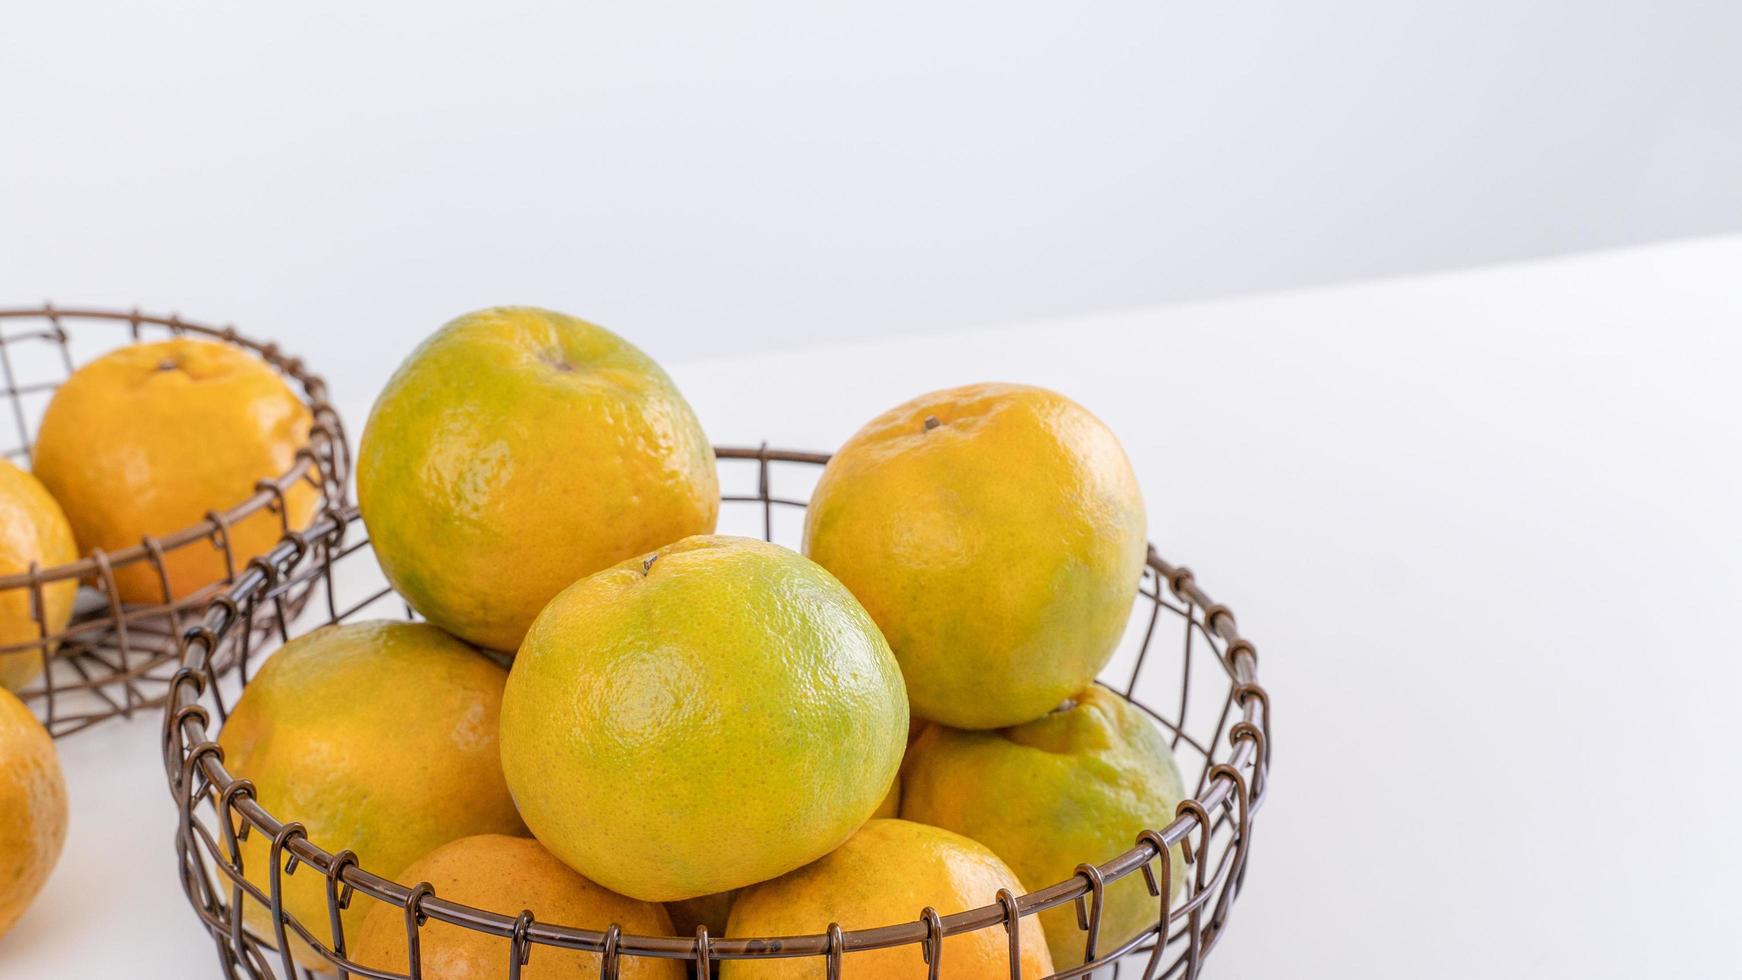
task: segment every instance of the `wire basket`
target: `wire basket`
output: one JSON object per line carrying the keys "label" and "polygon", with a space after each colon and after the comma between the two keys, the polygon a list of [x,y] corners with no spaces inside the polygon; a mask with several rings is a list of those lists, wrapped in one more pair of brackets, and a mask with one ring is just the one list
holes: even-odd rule
{"label": "wire basket", "polygon": [[[0,576],[0,598],[16,590],[27,594],[37,637],[0,646],[0,658],[38,658],[42,672],[18,694],[57,738],[108,720],[160,708],[177,665],[178,637],[212,598],[235,580],[250,558],[231,549],[229,529],[263,511],[277,514],[289,532],[285,493],[300,482],[314,486],[322,509],[341,501],[349,464],[341,423],[327,401],[324,382],[276,345],[249,339],[230,327],[212,327],[169,316],[85,309],[59,309],[46,304],[37,308],[0,310],[0,380],[11,419],[0,419],[0,432],[10,423],[12,435],[0,438],[5,458],[29,469],[37,426],[54,391],[84,362],[122,345],[190,335],[228,343],[256,355],[283,375],[312,411],[311,441],[287,471],[257,483],[252,495],[189,526],[115,551],[92,550],[71,563]],[[222,553],[226,576],[178,598],[171,591],[166,559],[185,549],[215,549]],[[70,579],[81,583],[71,619],[64,629],[52,630],[45,621],[42,593],[45,585]],[[161,586],[161,602],[124,602],[116,580],[137,569],[146,571]],[[284,595],[283,608],[296,610],[307,597],[304,590]],[[221,649],[212,657],[211,670],[222,672],[233,658]]]}
{"label": "wire basket", "polygon": [[[707,980],[723,960],[773,956],[817,957],[819,975],[837,980],[848,952],[911,944],[934,980],[946,974],[942,938],[981,929],[1005,930],[1012,936],[1011,977],[1018,980],[1014,941],[1018,918],[1075,902],[1087,952],[1083,965],[1056,973],[1055,978],[1082,977],[1098,969],[1144,977],[1194,977],[1221,937],[1245,878],[1255,818],[1266,796],[1270,749],[1268,696],[1258,683],[1255,648],[1238,634],[1232,612],[1203,594],[1186,568],[1169,564],[1151,548],[1127,636],[1101,680],[1127,696],[1170,733],[1190,794],[1169,826],[1143,832],[1128,851],[1026,895],[987,895],[985,906],[949,915],[917,909],[913,920],[875,928],[791,937],[710,937],[703,925],[693,937],[630,935],[611,924],[544,922],[534,910],[474,908],[440,898],[426,883],[401,883],[367,871],[368,856],[324,848],[287,815],[268,814],[254,798],[252,784],[227,772],[213,725],[222,722],[249,674],[248,662],[289,637],[280,597],[313,587],[323,599],[297,626],[300,630],[361,617],[414,616],[407,604],[385,584],[353,507],[287,539],[211,605],[203,624],[188,630],[164,719],[165,771],[180,814],[176,856],[184,892],[212,938],[224,976],[253,978],[312,978],[289,950],[297,936],[343,976],[419,978],[418,935],[431,919],[500,938],[504,975],[514,979],[540,945],[599,953],[603,978],[616,977],[624,956],[687,959],[696,977]],[[795,547],[800,540],[805,502],[827,455],[764,448],[718,450],[722,487],[721,533],[749,534]],[[409,963],[359,964],[348,959],[339,911],[357,900],[384,902],[407,917]],[[1118,947],[1099,941],[1100,904],[1106,885],[1132,874],[1142,874],[1158,904],[1155,927]],[[305,922],[286,912],[281,901],[284,877],[295,873],[325,878],[325,921]],[[245,880],[241,844],[254,833],[270,842],[267,890]],[[213,652],[238,635],[243,669],[227,677],[212,668]],[[1183,853],[1186,882],[1178,895],[1171,886],[1174,861],[1155,859],[1173,848]],[[253,904],[252,918],[272,923],[273,935],[259,935],[244,924],[244,906]],[[275,627],[267,643],[250,643],[265,622]]]}

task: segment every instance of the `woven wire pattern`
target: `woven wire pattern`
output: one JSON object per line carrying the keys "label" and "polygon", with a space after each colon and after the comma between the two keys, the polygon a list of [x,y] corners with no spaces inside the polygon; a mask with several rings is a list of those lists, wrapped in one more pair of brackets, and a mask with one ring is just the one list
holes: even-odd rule
{"label": "woven wire pattern", "polygon": [[[6,404],[0,421],[0,455],[28,470],[37,427],[52,395],[79,365],[121,345],[189,336],[224,342],[247,350],[276,369],[308,405],[314,422],[310,443],[286,472],[258,482],[251,496],[194,524],[113,552],[95,549],[68,564],[0,576],[0,591],[27,590],[37,638],[0,647],[0,658],[29,657],[43,661],[41,675],[18,693],[57,738],[110,719],[155,710],[163,704],[177,663],[178,639],[213,597],[235,580],[245,564],[232,550],[226,529],[263,510],[278,515],[284,532],[289,530],[284,494],[299,482],[313,486],[323,504],[342,499],[349,461],[341,423],[328,401],[325,382],[275,345],[250,339],[229,326],[214,327],[167,315],[44,306],[24,309],[0,309],[0,392]],[[215,549],[223,554],[227,577],[177,600],[172,596],[165,558],[181,549]],[[43,586],[71,578],[81,582],[72,619],[64,629],[52,632],[44,621]],[[122,602],[115,572],[135,566],[151,568],[163,599],[155,603]],[[286,595],[285,608],[299,608],[306,596]],[[229,659],[220,652],[212,669],[227,668]],[[201,451],[190,441],[189,454]]]}
{"label": "woven wire pattern", "polygon": [[[165,771],[181,817],[176,843],[181,884],[212,941],[225,977],[312,980],[318,975],[295,963],[288,947],[294,933],[343,977],[421,978],[419,935],[432,919],[499,937],[504,975],[515,979],[540,946],[600,953],[601,978],[616,977],[624,956],[688,960],[696,977],[707,980],[722,960],[774,956],[815,956],[828,980],[853,973],[847,953],[910,944],[933,980],[948,973],[942,938],[989,927],[1009,935],[1011,977],[1018,980],[1017,919],[1075,902],[1086,951],[1085,964],[1052,975],[1059,980],[1103,970],[1111,977],[1194,978],[1222,936],[1246,874],[1255,817],[1267,794],[1271,742],[1269,698],[1257,681],[1257,652],[1236,630],[1233,614],[1199,590],[1190,571],[1150,553],[1126,639],[1100,679],[1147,712],[1170,736],[1192,798],[1182,802],[1171,825],[1144,831],[1123,855],[1088,855],[1073,877],[1018,897],[1003,889],[983,906],[949,915],[918,908],[912,921],[849,931],[831,923],[826,932],[794,937],[710,937],[703,925],[694,937],[644,936],[540,921],[535,910],[482,910],[440,898],[427,883],[399,883],[366,870],[367,855],[327,851],[296,822],[285,822],[257,804],[252,783],[226,772],[215,732],[249,675],[249,666],[291,635],[281,597],[311,588],[320,598],[295,625],[298,632],[349,619],[416,616],[383,579],[354,508],[330,510],[305,533],[292,534],[212,605],[203,624],[188,631],[164,720]],[[806,499],[828,455],[767,449],[718,448],[723,496],[720,533],[746,534],[797,547]],[[349,960],[339,911],[357,901],[384,902],[406,918],[408,963],[360,964]],[[1117,947],[1100,941],[1100,903],[1106,884],[1139,873],[1157,902],[1156,926]],[[325,878],[327,921],[299,922],[280,902],[284,876],[301,873]],[[271,841],[265,891],[243,876],[241,843],[254,833]],[[226,677],[211,669],[212,651],[239,634],[241,669]],[[245,903],[262,907],[273,924],[273,935],[260,936],[243,925]],[[1184,890],[1173,897],[1171,861],[1155,859],[1178,845],[1186,858]]]}

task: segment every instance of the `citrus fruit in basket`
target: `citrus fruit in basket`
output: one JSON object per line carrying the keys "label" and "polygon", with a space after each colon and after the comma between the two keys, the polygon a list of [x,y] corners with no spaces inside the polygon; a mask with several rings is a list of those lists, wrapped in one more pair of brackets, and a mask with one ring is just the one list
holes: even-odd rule
{"label": "citrus fruit in basket", "polygon": [[[398,877],[405,882],[429,882],[439,897],[481,909],[514,912],[532,910],[540,922],[604,931],[614,923],[629,935],[670,935],[672,923],[663,907],[613,893],[575,873],[533,839],[491,834],[466,837],[442,845],[405,868]],[[511,944],[502,938],[431,919],[420,929],[420,957],[423,980],[492,980],[506,976]],[[348,955],[356,964],[402,973],[409,966],[405,910],[380,902],[367,902],[370,909]],[[534,949],[520,972],[521,980],[598,975],[601,967],[599,954],[540,945]],[[682,980],[687,975],[681,960],[623,956],[616,975],[624,980]]]}
{"label": "citrus fruit in basket", "polygon": [[685,536],[713,531],[720,501],[713,452],[692,411],[663,370],[640,350],[601,327],[559,313],[527,307],[502,307],[464,315],[441,328],[408,357],[377,399],[362,437],[357,467],[359,507],[389,581],[430,621],[481,646],[513,652],[540,609],[557,593],[588,574]]}
{"label": "citrus fruit in basket", "polygon": [[585,578],[558,595],[535,621],[515,659],[503,701],[501,735],[504,772],[527,825],[546,846],[583,875],[613,890],[650,901],[672,901],[719,892],[776,876],[824,855],[868,819],[891,787],[904,751],[908,711],[899,669],[876,626],[851,594],[823,569],[790,550],[753,539],[697,535]]}
{"label": "citrus fruit in basket", "polygon": [[[311,412],[273,368],[240,348],[225,343],[179,338],[120,347],[79,368],[55,393],[44,414],[34,451],[34,472],[63,507],[82,552],[98,547],[110,552],[139,545],[145,536],[165,536],[204,521],[209,512],[229,509],[254,495],[259,480],[277,478],[290,469],[310,438]],[[167,550],[165,561],[171,599],[180,599],[227,578],[224,552],[201,541]],[[227,528],[235,569],[274,546],[283,534],[283,517],[265,507]],[[116,569],[117,588],[123,602],[161,603],[167,600],[156,570],[147,562]],[[303,480],[285,491],[290,526],[305,526],[317,505],[318,490]]]}
{"label": "citrus fruit in basket", "polygon": [[[991,904],[1001,887],[1022,895],[1024,885],[999,857],[979,843],[945,830],[904,820],[872,820],[838,849],[817,861],[780,878],[744,889],[733,904],[727,933],[735,938],[818,934],[834,922],[846,930],[864,929],[916,920],[927,905],[943,916]],[[1010,977],[1008,939],[1002,924],[943,939],[940,974],[953,980],[1006,980]],[[926,978],[928,970],[918,947],[912,945],[844,954],[842,976],[893,980]],[[816,977],[819,972],[815,957],[721,961],[720,970],[724,980],[779,980]],[[1040,926],[1032,915],[1019,920],[1020,976],[1033,980],[1054,972]]]}
{"label": "citrus fruit in basket", "polygon": [[60,854],[67,827],[67,800],[65,783],[51,737],[29,710],[13,695],[0,689],[0,936],[4,936],[19,920],[47,880]]}
{"label": "citrus fruit in basket", "polygon": [[[1167,827],[1186,792],[1165,736],[1144,712],[1114,692],[1096,684],[1078,695],[1070,705],[1032,722],[999,731],[962,731],[934,725],[911,748],[903,778],[903,818],[940,826],[975,839],[1002,856],[1025,882],[1038,889],[1072,877],[1079,863],[1102,863],[1132,848],[1140,831]],[[1139,875],[1129,875],[1106,886],[1098,950],[1110,950],[1156,924],[1160,907]],[[1040,913],[1055,965],[1065,969],[1083,963],[1085,933],[1079,928],[1073,904]],[[1175,892],[1185,883],[1185,864],[1177,848],[1171,856]]]}
{"label": "citrus fruit in basket", "polygon": [[[27,573],[34,562],[42,570],[76,560],[78,553],[73,533],[59,505],[37,479],[5,460],[0,460],[0,576]],[[35,602],[28,586],[0,590],[0,651],[7,647],[20,647],[9,652],[0,652],[0,688],[17,691],[41,672],[42,652],[39,646],[21,646],[40,640],[44,627],[50,636],[64,630],[70,619],[77,588],[77,580],[70,578],[43,584],[41,624],[33,613]]]}
{"label": "citrus fruit in basket", "polygon": [[877,621],[901,665],[916,715],[960,728],[986,729],[1032,721],[1088,685],[1110,658],[1130,614],[1146,554],[1146,511],[1131,465],[1114,435],[1088,411],[1060,395],[1037,387],[982,384],[929,393],[884,413],[859,430],[829,461],[810,500],[805,526],[805,552],[844,582]]}
{"label": "citrus fruit in basket", "polygon": [[[230,774],[253,781],[257,803],[280,820],[302,822],[311,839],[332,850],[355,849],[367,870],[389,877],[442,843],[478,833],[525,833],[503,780],[498,750],[497,726],[506,671],[477,651],[429,624],[372,621],[322,627],[289,642],[268,658],[235,705],[218,738]],[[298,920],[319,931],[328,920],[323,880],[317,873],[284,877],[285,906]],[[269,885],[269,836],[255,832],[241,845],[247,879],[264,890]],[[265,935],[272,933],[266,906],[249,901],[250,926]],[[344,913],[347,932],[360,926],[368,902],[360,900]],[[314,963],[305,945],[296,942],[298,959]]]}

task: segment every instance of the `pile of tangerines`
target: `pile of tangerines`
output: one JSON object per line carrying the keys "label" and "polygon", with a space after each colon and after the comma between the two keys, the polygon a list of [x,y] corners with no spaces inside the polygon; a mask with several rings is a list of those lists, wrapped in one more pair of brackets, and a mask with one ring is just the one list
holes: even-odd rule
{"label": "pile of tangerines", "polygon": [[[1141,830],[1168,825],[1184,792],[1166,737],[1141,710],[1094,681],[1124,634],[1145,562],[1146,512],[1131,465],[1114,435],[1082,406],[1044,388],[984,383],[922,395],[871,420],[832,455],[808,504],[802,554],[758,540],[714,535],[720,497],[713,452],[694,413],[658,364],[610,331],[556,312],[516,307],[479,311],[449,322],[410,354],[375,402],[357,456],[358,502],[380,568],[424,622],[368,621],[320,627],[276,650],[247,687],[218,736],[229,772],[252,781],[259,804],[329,851],[353,850],[367,869],[469,905],[577,927],[650,935],[787,936],[912,921],[926,905],[945,915],[1069,878],[1079,864],[1126,851]],[[502,940],[433,921],[419,939],[423,976],[436,979],[503,975]],[[404,910],[357,900],[342,915],[348,958],[373,970],[404,971],[408,954]],[[1022,975],[1038,977],[1082,962],[1083,936],[1069,905],[1021,921]],[[1154,926],[1155,901],[1134,876],[1107,886],[1101,921],[1102,949]],[[947,938],[948,976],[1008,976],[1002,929]],[[924,977],[926,966],[910,947],[848,954],[847,972],[863,977]],[[319,934],[328,920],[323,878],[283,877],[285,910]],[[721,963],[729,978],[810,976],[813,961],[760,958]],[[598,969],[597,954],[550,948],[528,962],[524,977]],[[245,873],[266,889],[270,842],[256,833],[242,844]],[[627,958],[625,975],[682,977],[678,961]],[[314,969],[328,965],[292,934],[293,955]],[[250,928],[270,937],[265,908],[248,902]]]}

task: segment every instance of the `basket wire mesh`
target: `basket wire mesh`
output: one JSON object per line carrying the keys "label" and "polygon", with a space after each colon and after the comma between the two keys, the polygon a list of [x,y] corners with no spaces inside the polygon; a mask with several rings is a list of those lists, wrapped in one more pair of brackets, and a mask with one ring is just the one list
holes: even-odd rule
{"label": "basket wire mesh", "polygon": [[[229,529],[263,511],[278,516],[282,531],[291,531],[284,495],[300,482],[312,486],[322,502],[341,500],[350,462],[339,417],[329,404],[324,381],[274,344],[252,340],[228,326],[214,327],[167,315],[44,306],[0,311],[0,389],[7,406],[0,421],[0,455],[28,470],[38,424],[52,395],[80,364],[123,344],[191,336],[228,343],[256,355],[280,373],[310,408],[313,424],[310,441],[288,471],[259,481],[249,497],[208,513],[203,521],[116,551],[94,549],[70,563],[0,576],[0,596],[24,591],[36,636],[0,646],[0,665],[12,657],[41,660],[41,672],[18,693],[55,737],[65,736],[109,719],[150,711],[163,705],[177,661],[178,639],[213,597],[235,580],[250,558],[231,547]],[[183,549],[215,549],[222,555],[226,577],[177,598],[171,590],[167,559]],[[71,579],[81,582],[71,621],[63,628],[51,628],[45,617],[44,587]],[[144,568],[159,587],[160,602],[123,602],[116,577]],[[307,596],[288,592],[281,603],[287,611],[299,608]],[[220,672],[230,661],[220,650],[211,667]],[[188,453],[202,451],[190,438]]]}
{"label": "basket wire mesh", "polygon": [[[226,771],[215,734],[249,675],[248,665],[293,635],[282,597],[311,587],[319,597],[296,630],[365,617],[417,617],[384,582],[353,507],[329,509],[308,531],[290,535],[268,559],[252,566],[186,635],[164,720],[165,770],[180,816],[176,847],[185,896],[211,937],[224,976],[251,978],[314,978],[291,954],[291,942],[307,943],[340,977],[421,978],[419,936],[431,920],[499,937],[504,975],[516,979],[539,946],[598,953],[602,977],[615,977],[628,956],[688,960],[695,976],[707,980],[725,960],[761,957],[817,957],[822,975],[837,980],[853,951],[910,945],[932,979],[948,975],[942,939],[983,928],[1009,934],[1011,978],[1019,980],[1015,940],[1019,918],[1074,902],[1086,952],[1084,964],[1053,974],[1059,980],[1106,970],[1108,975],[1192,979],[1220,940],[1245,879],[1254,821],[1266,797],[1271,746],[1269,697],[1258,683],[1256,651],[1238,632],[1232,612],[1200,591],[1190,571],[1150,552],[1127,636],[1100,681],[1130,699],[1168,733],[1192,793],[1169,826],[1144,831],[1124,853],[1079,866],[1076,876],[1018,897],[1003,889],[983,906],[946,915],[926,907],[909,922],[791,937],[713,937],[701,926],[694,937],[630,935],[614,925],[542,922],[533,910],[485,910],[442,899],[427,883],[401,883],[367,870],[368,855],[326,849],[293,820],[267,812],[254,798],[253,784]],[[805,503],[827,454],[775,450],[718,448],[723,492],[720,533],[746,534],[797,547]],[[339,911],[360,900],[387,904],[406,917],[409,962],[359,964],[349,959]],[[1107,884],[1140,874],[1158,905],[1150,930],[1117,945],[1100,941],[1100,904]],[[327,921],[301,922],[282,907],[282,881],[292,873],[324,877]],[[256,886],[243,873],[241,843],[256,833],[270,841],[267,888]],[[212,652],[237,634],[242,669],[227,677],[212,669]],[[258,906],[272,924],[271,936],[244,927],[244,905]],[[1177,847],[1184,854],[1186,882],[1176,897],[1172,861],[1156,858]]]}

